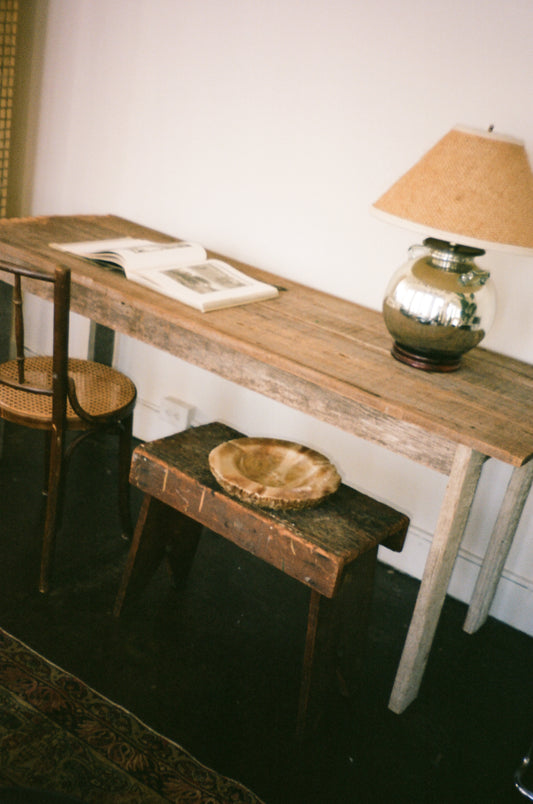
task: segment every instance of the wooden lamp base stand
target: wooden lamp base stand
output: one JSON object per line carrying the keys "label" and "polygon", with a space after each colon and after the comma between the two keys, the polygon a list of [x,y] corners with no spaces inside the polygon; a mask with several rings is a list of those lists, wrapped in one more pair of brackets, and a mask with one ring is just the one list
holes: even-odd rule
{"label": "wooden lamp base stand", "polygon": [[395,342],[391,351],[392,356],[397,360],[414,368],[432,372],[451,372],[456,370],[460,367],[461,357],[456,355],[444,355],[441,353],[420,353],[409,349]]}

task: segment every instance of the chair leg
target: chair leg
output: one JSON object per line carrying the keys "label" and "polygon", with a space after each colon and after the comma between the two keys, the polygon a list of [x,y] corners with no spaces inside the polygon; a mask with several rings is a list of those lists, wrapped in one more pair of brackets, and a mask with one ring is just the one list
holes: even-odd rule
{"label": "chair leg", "polygon": [[132,445],[133,413],[122,421],[119,427],[119,455],[118,480],[119,510],[120,514],[123,538],[130,541],[133,533],[133,525],[131,515],[130,492],[129,474],[131,461]]}
{"label": "chair leg", "polygon": [[42,493],[45,497],[48,492],[50,465],[52,430],[44,430],[44,449],[43,472],[43,478]]}
{"label": "chair leg", "polygon": [[48,592],[50,572],[55,546],[57,528],[62,505],[64,468],[63,463],[64,444],[62,435],[52,431],[48,442],[49,448],[49,464],[46,493],[46,507],[45,520],[42,544],[39,590],[43,594]]}

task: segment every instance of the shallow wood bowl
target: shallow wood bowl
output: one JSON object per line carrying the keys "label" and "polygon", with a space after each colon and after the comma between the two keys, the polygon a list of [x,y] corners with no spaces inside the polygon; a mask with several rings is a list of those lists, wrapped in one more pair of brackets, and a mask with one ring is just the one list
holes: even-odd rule
{"label": "shallow wood bowl", "polygon": [[296,443],[278,439],[260,438],[239,438],[222,443],[209,453],[210,470],[220,485],[225,491],[241,500],[262,507],[281,510],[309,507],[317,504],[336,491],[341,482],[338,472],[326,457],[317,452]]}

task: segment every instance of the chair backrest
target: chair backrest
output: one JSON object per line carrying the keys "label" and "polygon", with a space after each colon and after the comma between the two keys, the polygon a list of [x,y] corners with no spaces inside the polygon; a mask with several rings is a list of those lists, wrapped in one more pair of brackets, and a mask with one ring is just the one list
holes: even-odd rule
{"label": "chair backrest", "polygon": [[[0,272],[10,274],[13,287],[12,301],[13,305],[13,330],[15,342],[17,371],[15,376],[5,376],[0,370],[0,383],[24,392],[36,394],[44,394],[53,397],[53,419],[57,424],[64,420],[66,409],[68,385],[68,349],[70,294],[70,269],[57,267],[53,275],[43,273],[25,265],[0,260]],[[52,382],[36,382],[35,376],[29,376],[26,371],[25,329],[24,324],[24,294],[26,290],[30,292],[37,289],[36,283],[44,283],[52,286],[52,298],[54,307],[53,326]]]}

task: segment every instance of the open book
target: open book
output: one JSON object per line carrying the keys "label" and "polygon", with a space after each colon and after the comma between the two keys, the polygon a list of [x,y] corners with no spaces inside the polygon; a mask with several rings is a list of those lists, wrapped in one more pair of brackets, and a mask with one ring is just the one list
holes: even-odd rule
{"label": "open book", "polygon": [[208,259],[205,249],[197,244],[179,241],[164,243],[126,237],[118,239],[69,243],[50,243],[54,248],[122,270],[127,278],[198,309],[202,312],[276,297],[278,293],[277,287],[255,280],[219,259]]}

